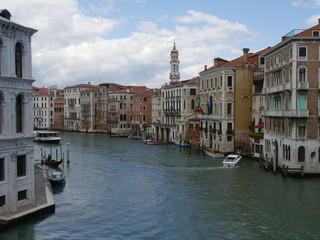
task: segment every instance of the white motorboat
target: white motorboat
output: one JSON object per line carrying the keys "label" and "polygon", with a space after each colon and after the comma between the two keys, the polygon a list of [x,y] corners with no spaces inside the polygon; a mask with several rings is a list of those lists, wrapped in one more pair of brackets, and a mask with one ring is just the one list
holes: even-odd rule
{"label": "white motorboat", "polygon": [[36,136],[34,140],[34,142],[52,143],[59,143],[62,137],[58,136],[59,133],[55,131],[37,131],[35,132]]}
{"label": "white motorboat", "polygon": [[240,161],[242,157],[241,155],[237,154],[230,154],[224,159],[223,164],[223,166],[226,167],[235,167]]}

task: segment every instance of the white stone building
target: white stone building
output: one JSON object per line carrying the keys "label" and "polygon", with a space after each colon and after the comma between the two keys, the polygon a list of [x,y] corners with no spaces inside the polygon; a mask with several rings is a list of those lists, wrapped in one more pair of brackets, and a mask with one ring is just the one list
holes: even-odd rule
{"label": "white stone building", "polygon": [[0,112],[0,215],[8,215],[20,209],[35,203],[34,161],[33,154],[33,117],[32,94],[32,84],[34,81],[32,77],[31,48],[31,36],[37,31],[23,26],[10,21],[11,14],[6,10],[0,10]]}
{"label": "white stone building", "polygon": [[39,89],[39,91],[38,92],[36,88],[34,88],[33,93],[33,104],[34,118],[34,122],[33,124],[35,129],[51,129],[51,128],[54,124],[54,103],[56,98],[61,96],[57,96],[57,90],[56,86],[52,86],[47,89]]}
{"label": "white stone building", "polygon": [[86,89],[96,87],[90,84],[80,84],[64,88],[64,112],[65,112],[64,116],[64,121],[65,129],[68,131],[80,131],[81,129],[82,122],[81,109],[81,92]]}

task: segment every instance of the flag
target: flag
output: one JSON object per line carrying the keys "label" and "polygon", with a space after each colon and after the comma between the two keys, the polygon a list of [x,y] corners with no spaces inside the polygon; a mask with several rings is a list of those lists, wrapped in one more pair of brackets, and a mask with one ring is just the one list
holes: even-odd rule
{"label": "flag", "polygon": [[207,101],[207,108],[209,116],[211,114],[212,114],[210,103]]}
{"label": "flag", "polygon": [[200,107],[199,111],[201,115],[202,114],[205,114],[202,108]]}

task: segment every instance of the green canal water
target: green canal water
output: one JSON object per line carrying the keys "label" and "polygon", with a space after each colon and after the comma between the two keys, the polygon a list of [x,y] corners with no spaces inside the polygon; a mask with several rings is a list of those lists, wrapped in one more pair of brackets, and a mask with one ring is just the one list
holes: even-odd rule
{"label": "green canal water", "polygon": [[[249,159],[243,159],[239,167],[234,169],[222,168],[222,159],[213,159],[200,154],[195,151],[189,152],[170,145],[146,145],[140,141],[121,138],[111,138],[105,134],[61,133],[63,146],[70,142],[70,164],[64,166],[67,182],[63,188],[55,189],[56,211],[52,214],[36,218],[0,233],[0,240],[60,239],[205,239],[257,239],[261,240],[282,239],[320,239],[320,178],[282,178],[280,174],[265,171],[259,168],[259,163]],[[35,145],[35,155],[40,156],[40,147]]]}

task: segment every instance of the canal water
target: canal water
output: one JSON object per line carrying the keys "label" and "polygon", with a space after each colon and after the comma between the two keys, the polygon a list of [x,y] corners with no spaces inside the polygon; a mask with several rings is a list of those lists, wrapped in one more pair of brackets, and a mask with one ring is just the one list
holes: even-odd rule
{"label": "canal water", "polygon": [[[60,239],[185,239],[291,239],[320,239],[320,178],[282,178],[280,174],[265,171],[259,168],[259,163],[249,159],[243,159],[239,167],[234,169],[222,168],[222,159],[213,159],[200,154],[195,151],[189,152],[170,145],[146,145],[140,141],[121,138],[111,138],[106,134],[61,133],[64,148],[70,142],[70,164],[64,167],[68,182],[63,188],[55,189],[56,211],[52,214],[36,218],[28,222],[4,231],[0,235],[0,240]],[[35,155],[40,156],[40,147],[35,145]]]}

